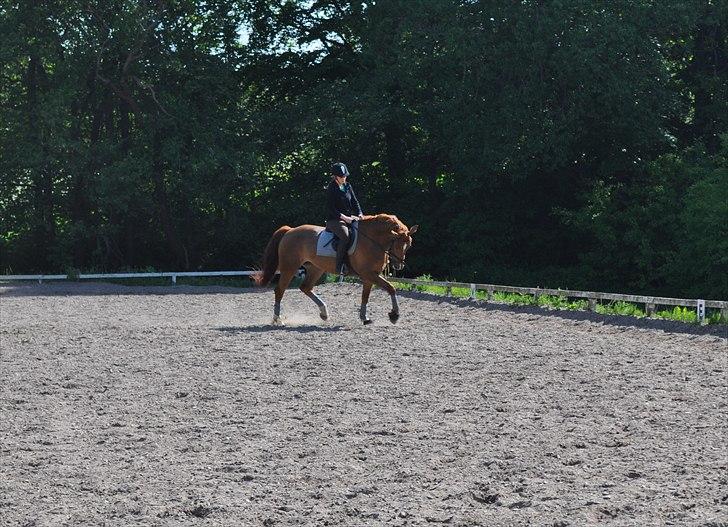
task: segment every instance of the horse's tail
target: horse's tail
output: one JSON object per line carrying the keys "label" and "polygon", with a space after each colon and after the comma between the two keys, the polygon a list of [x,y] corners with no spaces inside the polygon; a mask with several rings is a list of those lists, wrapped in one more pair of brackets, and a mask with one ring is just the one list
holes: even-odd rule
{"label": "horse's tail", "polygon": [[278,268],[279,258],[278,251],[281,239],[292,227],[286,225],[279,228],[272,236],[266,247],[262,261],[262,270],[254,275],[253,279],[258,286],[265,286],[269,284]]}

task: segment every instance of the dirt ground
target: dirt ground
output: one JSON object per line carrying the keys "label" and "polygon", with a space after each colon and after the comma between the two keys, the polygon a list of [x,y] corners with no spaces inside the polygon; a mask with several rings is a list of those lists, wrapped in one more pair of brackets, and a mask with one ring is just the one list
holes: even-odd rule
{"label": "dirt ground", "polygon": [[330,308],[330,321],[321,322],[316,306],[298,291],[288,291],[282,303],[288,326],[271,328],[272,291],[223,288],[166,287],[148,288],[86,284],[0,285],[0,525],[39,526],[158,525],[162,526],[423,525],[684,525],[715,526],[728,524],[728,343],[725,329],[459,301],[414,294],[400,296],[402,319],[394,326],[386,318],[391,305],[385,293],[374,290],[369,311],[376,324],[365,327],[358,322],[359,286],[333,283],[317,289]]}

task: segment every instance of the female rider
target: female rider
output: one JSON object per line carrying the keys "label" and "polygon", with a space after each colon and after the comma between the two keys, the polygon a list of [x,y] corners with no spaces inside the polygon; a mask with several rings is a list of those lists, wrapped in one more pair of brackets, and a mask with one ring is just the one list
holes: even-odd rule
{"label": "female rider", "polygon": [[339,240],[336,257],[336,273],[341,274],[347,274],[347,269],[344,261],[349,238],[349,226],[352,222],[363,218],[362,210],[351,185],[347,180],[350,174],[345,164],[339,162],[332,165],[331,170],[332,178],[327,188],[327,217],[326,228],[334,233]]}

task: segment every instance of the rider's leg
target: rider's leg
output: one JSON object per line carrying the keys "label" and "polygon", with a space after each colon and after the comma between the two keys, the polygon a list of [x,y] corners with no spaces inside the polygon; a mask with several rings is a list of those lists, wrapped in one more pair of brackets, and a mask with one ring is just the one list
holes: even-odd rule
{"label": "rider's leg", "polygon": [[339,240],[336,257],[336,273],[341,274],[345,272],[344,261],[346,253],[349,237],[348,229],[346,225],[343,221],[335,221],[331,220],[327,222],[327,228],[335,234]]}

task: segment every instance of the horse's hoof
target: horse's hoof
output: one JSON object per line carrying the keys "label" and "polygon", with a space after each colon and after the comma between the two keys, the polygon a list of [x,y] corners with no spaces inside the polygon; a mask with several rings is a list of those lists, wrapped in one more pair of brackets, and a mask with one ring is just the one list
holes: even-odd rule
{"label": "horse's hoof", "polygon": [[362,319],[362,323],[365,325],[369,325],[373,323],[373,320],[366,318],[367,319]]}
{"label": "horse's hoof", "polygon": [[272,321],[272,325],[277,326],[284,326],[284,323],[281,317],[279,316],[274,316]]}
{"label": "horse's hoof", "polygon": [[399,319],[399,313],[395,312],[390,312],[389,315],[390,320],[393,324],[397,322]]}
{"label": "horse's hoof", "polygon": [[328,320],[328,315],[324,313],[320,313],[320,318],[324,321]]}

